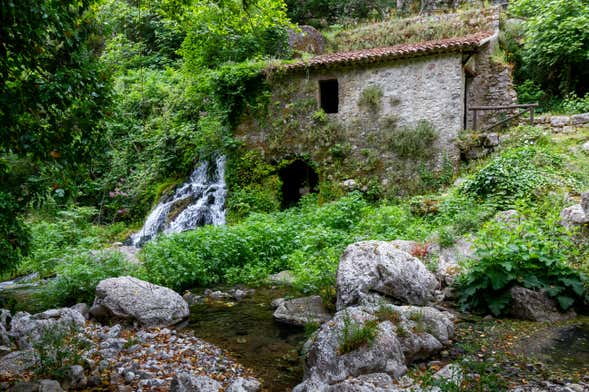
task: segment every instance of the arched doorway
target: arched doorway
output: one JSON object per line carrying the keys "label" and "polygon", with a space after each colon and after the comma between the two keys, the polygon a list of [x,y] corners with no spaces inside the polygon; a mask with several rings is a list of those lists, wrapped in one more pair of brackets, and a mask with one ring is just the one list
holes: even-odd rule
{"label": "arched doorway", "polygon": [[295,206],[304,194],[317,192],[319,180],[317,173],[308,163],[301,159],[297,159],[279,170],[279,175],[282,182],[282,208],[289,208]]}

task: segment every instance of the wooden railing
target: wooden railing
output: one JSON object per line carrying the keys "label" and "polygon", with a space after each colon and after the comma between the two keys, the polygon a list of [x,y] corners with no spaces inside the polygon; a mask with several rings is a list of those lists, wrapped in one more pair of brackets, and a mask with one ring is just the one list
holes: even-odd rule
{"label": "wooden railing", "polygon": [[515,114],[510,116],[494,124],[483,129],[482,131],[487,131],[507,122],[519,117],[529,111],[530,126],[534,124],[534,114],[535,108],[539,106],[536,102],[535,104],[522,104],[516,105],[494,106],[474,106],[467,109],[473,112],[473,121],[472,126],[473,130],[477,130],[478,115],[478,111],[496,111],[503,110],[524,109]]}

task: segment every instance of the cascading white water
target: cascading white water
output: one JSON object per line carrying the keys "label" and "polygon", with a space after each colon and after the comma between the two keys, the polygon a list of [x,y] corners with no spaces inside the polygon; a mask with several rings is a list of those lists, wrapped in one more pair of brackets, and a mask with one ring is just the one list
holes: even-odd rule
{"label": "cascading white water", "polygon": [[138,247],[155,237],[159,233],[174,233],[192,229],[208,224],[221,225],[225,223],[225,211],[224,207],[226,195],[226,186],[224,178],[226,157],[220,156],[215,161],[215,168],[210,168],[208,162],[203,163],[194,170],[188,181],[180,186],[173,195],[161,201],[149,214],[141,230],[131,236],[131,244]]}

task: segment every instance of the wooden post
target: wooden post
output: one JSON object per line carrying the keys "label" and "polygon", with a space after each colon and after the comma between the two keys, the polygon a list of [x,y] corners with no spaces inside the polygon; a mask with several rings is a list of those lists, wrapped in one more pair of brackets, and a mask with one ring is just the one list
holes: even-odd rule
{"label": "wooden post", "polygon": [[534,108],[532,107],[530,107],[530,125],[533,126],[534,124]]}

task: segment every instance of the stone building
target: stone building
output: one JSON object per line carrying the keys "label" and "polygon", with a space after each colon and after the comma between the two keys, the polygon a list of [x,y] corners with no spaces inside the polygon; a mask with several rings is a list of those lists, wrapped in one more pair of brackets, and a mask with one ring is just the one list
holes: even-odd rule
{"label": "stone building", "polygon": [[[460,158],[456,140],[460,132],[469,126],[468,105],[512,104],[515,100],[509,67],[492,63],[491,52],[498,33],[483,32],[463,37],[396,46],[322,55],[268,69],[266,75],[272,93],[264,110],[256,113],[248,112],[235,132],[248,149],[258,151],[265,160],[279,166],[282,180],[289,188],[284,195],[308,191],[321,183],[336,187],[399,194],[421,191],[423,187],[435,188],[441,177],[450,177]],[[295,165],[289,173],[288,163]]]}

